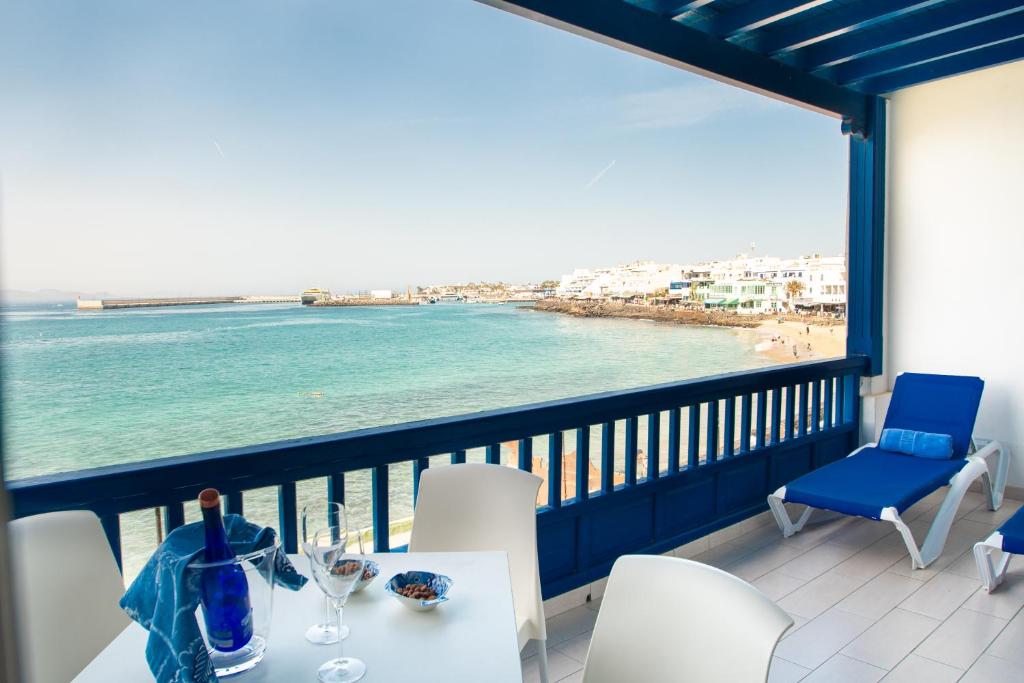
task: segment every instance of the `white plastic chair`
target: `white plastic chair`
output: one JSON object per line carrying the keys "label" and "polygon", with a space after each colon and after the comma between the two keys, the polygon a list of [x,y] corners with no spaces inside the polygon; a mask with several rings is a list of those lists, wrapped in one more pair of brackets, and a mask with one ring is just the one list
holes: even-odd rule
{"label": "white plastic chair", "polygon": [[122,580],[106,537],[96,516],[89,511],[68,511],[44,514],[12,521],[9,528],[16,615],[19,624],[21,660],[27,683],[65,683],[73,678],[129,624],[129,619],[117,604],[124,590]]}
{"label": "white plastic chair", "polygon": [[789,615],[751,585],[719,569],[688,560],[660,556],[632,555],[622,556],[614,563],[593,633],[583,675],[583,683],[607,683],[629,681],[650,683],[686,681],[743,683],[764,682],[767,678],[772,655],[779,638],[793,623]]}
{"label": "white plastic chair", "polygon": [[536,497],[543,480],[538,476],[509,467],[487,464],[460,464],[425,470],[421,476],[409,548],[411,552],[504,550],[508,555],[520,651],[532,639],[539,640],[538,659],[542,683],[548,682],[545,622],[539,575],[536,530]]}

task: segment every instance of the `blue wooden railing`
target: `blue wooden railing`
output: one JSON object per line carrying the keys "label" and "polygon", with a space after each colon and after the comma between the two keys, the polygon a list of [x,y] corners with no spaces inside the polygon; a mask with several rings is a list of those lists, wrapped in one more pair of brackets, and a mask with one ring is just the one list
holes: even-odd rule
{"label": "blue wooden railing", "polygon": [[[859,418],[859,379],[866,366],[862,356],[736,373],[443,418],[12,481],[8,483],[16,517],[67,509],[91,509],[98,515],[120,562],[120,513],[163,507],[165,527],[172,529],[185,523],[184,501],[193,501],[201,489],[211,485],[226,493],[228,512],[242,512],[245,490],[278,486],[279,529],[285,549],[294,553],[297,543],[296,481],[326,477],[328,498],[343,502],[345,473],[368,469],[372,474],[372,519],[375,530],[389,530],[388,465],[412,461],[413,492],[431,456],[450,454],[450,463],[466,462],[466,450],[484,447],[487,462],[500,462],[502,442],[518,442],[518,468],[529,470],[533,464],[533,437],[547,437],[548,504],[538,507],[538,541],[544,594],[547,598],[607,575],[615,558],[624,553],[661,553],[765,510],[766,495],[790,479],[843,456],[856,446]],[[575,432],[576,465],[572,498],[564,499],[562,479],[566,432]],[[623,471],[616,471],[616,428],[624,421]],[[646,420],[646,468],[640,467],[639,421]],[[388,532],[376,532],[373,545],[378,552],[391,550]],[[591,486],[590,462],[597,459],[600,465],[599,486]],[[667,448],[662,452],[662,415],[667,413]],[[591,454],[591,437],[600,432],[600,453]]]}

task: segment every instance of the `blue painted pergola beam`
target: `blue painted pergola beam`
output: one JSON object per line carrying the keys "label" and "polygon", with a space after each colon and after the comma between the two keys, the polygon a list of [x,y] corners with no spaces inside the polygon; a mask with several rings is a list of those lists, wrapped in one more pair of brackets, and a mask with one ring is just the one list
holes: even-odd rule
{"label": "blue painted pergola beam", "polygon": [[1022,10],[1021,0],[972,0],[968,2],[954,2],[917,12],[901,21],[894,21],[860,29],[809,45],[789,53],[785,57],[787,62],[800,68],[812,70],[837,64],[858,56],[902,45],[936,32],[946,31],[962,25],[1009,12]]}
{"label": "blue painted pergola beam", "polygon": [[835,34],[862,28],[903,15],[914,10],[933,4],[940,0],[861,0],[832,9],[825,5],[820,12],[810,12],[806,19],[760,31],[753,38],[750,47],[763,54],[774,55],[825,39]]}
{"label": "blue painted pergola beam", "polygon": [[831,79],[840,84],[852,83],[919,64],[924,62],[975,49],[998,42],[1024,36],[1024,11],[976,23],[959,29],[934,35],[905,45],[837,65],[830,72]]}
{"label": "blue painted pergola beam", "polygon": [[864,80],[859,84],[861,89],[868,93],[883,94],[911,86],[953,75],[1014,61],[1024,58],[1024,36],[990,46],[927,62],[901,70]]}
{"label": "blue painted pergola beam", "polygon": [[489,5],[670,64],[728,83],[773,96],[851,121],[855,128],[862,127],[866,119],[867,98],[853,89],[848,89],[710,35],[621,0],[588,0],[584,2],[570,2],[563,0],[478,0]]}
{"label": "blue painted pergola beam", "polygon": [[729,37],[741,32],[749,31],[827,3],[829,0],[755,0],[720,13],[710,19],[711,33],[717,37]]}

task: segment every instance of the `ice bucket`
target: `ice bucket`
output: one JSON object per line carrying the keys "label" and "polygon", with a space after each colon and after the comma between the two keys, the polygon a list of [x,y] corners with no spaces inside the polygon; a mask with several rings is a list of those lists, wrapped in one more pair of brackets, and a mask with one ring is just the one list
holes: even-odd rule
{"label": "ice bucket", "polygon": [[235,559],[211,563],[196,561],[190,564],[189,569],[194,580],[198,582],[204,570],[214,570],[234,564],[241,568],[247,581],[252,618],[252,636],[248,642],[237,649],[228,652],[215,649],[208,638],[202,606],[196,613],[212,664],[218,677],[227,676],[252,669],[262,660],[266,652],[272,615],[275,560],[280,547],[276,543],[270,547],[245,554],[239,554]]}

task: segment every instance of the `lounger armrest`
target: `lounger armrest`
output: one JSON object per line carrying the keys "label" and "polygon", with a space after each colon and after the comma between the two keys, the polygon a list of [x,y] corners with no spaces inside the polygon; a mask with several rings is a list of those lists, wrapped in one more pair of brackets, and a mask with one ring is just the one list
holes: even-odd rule
{"label": "lounger armrest", "polygon": [[999,441],[979,438],[973,440],[976,446],[981,446],[971,456],[986,460],[992,455],[996,453],[1002,453],[1004,449]]}
{"label": "lounger armrest", "polygon": [[[970,455],[966,459],[982,463],[987,467],[984,477],[984,488],[988,498],[988,506],[990,510],[997,510],[1001,505],[1008,477],[1010,452],[998,441],[976,438],[971,441],[976,446],[982,446]],[[990,465],[993,454],[998,454],[998,458],[994,464],[994,472]]]}

